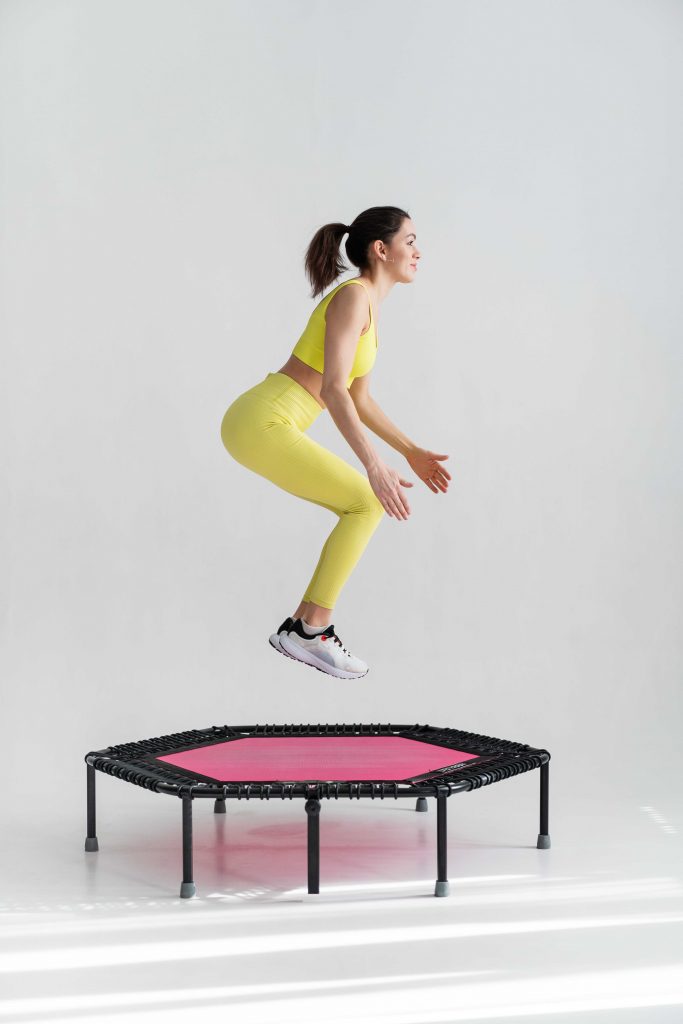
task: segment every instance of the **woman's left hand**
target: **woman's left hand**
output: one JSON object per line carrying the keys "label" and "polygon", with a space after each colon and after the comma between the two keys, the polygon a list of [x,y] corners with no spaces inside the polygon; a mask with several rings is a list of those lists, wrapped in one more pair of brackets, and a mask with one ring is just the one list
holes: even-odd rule
{"label": "woman's left hand", "polygon": [[449,459],[448,455],[438,454],[422,448],[418,448],[409,452],[405,457],[412,470],[436,494],[439,490],[446,493],[451,476],[445,468],[440,465],[438,460]]}

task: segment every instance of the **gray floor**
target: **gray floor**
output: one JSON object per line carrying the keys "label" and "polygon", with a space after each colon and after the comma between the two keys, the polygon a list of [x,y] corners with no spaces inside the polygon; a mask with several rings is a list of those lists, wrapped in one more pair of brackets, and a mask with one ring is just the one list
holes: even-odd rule
{"label": "gray floor", "polygon": [[551,851],[537,851],[538,771],[449,800],[449,898],[435,899],[435,807],[419,815],[405,802],[322,802],[321,894],[306,893],[306,821],[302,803],[231,803],[225,815],[213,815],[210,802],[194,805],[195,899],[181,900],[180,802],[97,774],[99,853],[84,853],[84,815],[69,812],[59,821],[52,800],[37,801],[30,825],[24,819],[9,831],[3,852],[2,938],[0,1020],[117,1022],[225,1021],[227,1010],[242,1022],[307,1021],[363,1022],[500,1021],[578,1021],[599,1024],[683,1022],[683,938],[682,833],[680,808],[672,798],[592,800],[551,793]]}

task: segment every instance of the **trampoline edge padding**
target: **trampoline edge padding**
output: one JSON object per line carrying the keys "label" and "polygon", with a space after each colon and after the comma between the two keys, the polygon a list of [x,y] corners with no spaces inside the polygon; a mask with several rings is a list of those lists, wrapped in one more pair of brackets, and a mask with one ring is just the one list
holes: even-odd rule
{"label": "trampoline edge padding", "polygon": [[[551,760],[549,751],[520,743],[449,728],[438,728],[426,725],[344,725],[239,726],[215,726],[116,745],[86,754],[85,761],[97,770],[150,790],[175,795],[190,786],[193,798],[234,799],[309,798],[314,786],[319,799],[389,798],[431,796],[443,785],[452,793],[476,789],[534,769]],[[457,752],[453,763],[398,779],[363,779],[293,778],[276,780],[246,778],[224,782],[172,762],[184,753],[244,739],[284,739],[302,737],[328,739],[349,737],[366,738],[394,737]]]}

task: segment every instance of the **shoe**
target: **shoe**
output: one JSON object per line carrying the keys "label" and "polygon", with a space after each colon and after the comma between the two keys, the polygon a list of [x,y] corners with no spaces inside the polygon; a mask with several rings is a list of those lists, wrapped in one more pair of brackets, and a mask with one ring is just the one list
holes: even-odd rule
{"label": "shoe", "polygon": [[297,619],[289,630],[280,636],[280,642],[283,650],[291,657],[338,678],[349,679],[359,678],[367,674],[369,669],[367,664],[350,653],[343,645],[332,624],[320,633],[310,637],[304,630],[300,619]]}
{"label": "shoe", "polygon": [[292,657],[282,648],[280,640],[281,635],[288,632],[294,624],[295,619],[288,617],[280,626],[276,632],[269,637],[269,643],[278,651],[288,657]]}

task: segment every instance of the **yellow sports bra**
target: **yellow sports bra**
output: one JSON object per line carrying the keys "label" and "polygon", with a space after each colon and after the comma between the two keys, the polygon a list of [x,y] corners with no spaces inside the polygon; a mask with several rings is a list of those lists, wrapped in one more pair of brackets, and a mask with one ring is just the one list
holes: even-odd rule
{"label": "yellow sports bra", "polygon": [[[324,368],[324,344],[326,324],[326,307],[335,293],[346,285],[356,283],[362,286],[367,291],[363,282],[358,279],[352,278],[339,284],[326,295],[314,309],[304,330],[291,353],[308,365],[322,373]],[[375,362],[377,346],[377,338],[371,301],[370,303],[370,326],[364,334],[360,335],[350,376],[346,385],[348,389],[355,377],[362,376],[369,372]]]}

